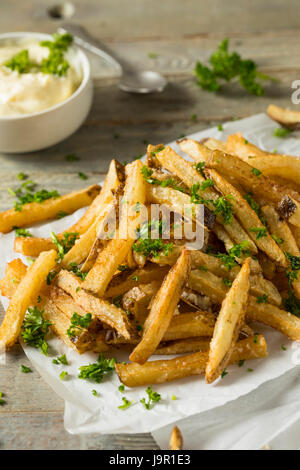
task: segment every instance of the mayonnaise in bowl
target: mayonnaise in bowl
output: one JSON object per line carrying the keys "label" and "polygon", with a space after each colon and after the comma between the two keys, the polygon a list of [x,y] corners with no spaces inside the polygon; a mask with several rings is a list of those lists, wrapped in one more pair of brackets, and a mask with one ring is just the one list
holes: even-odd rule
{"label": "mayonnaise in bowl", "polygon": [[40,41],[34,38],[23,38],[17,41],[5,41],[0,44],[0,116],[15,116],[36,113],[52,107],[68,99],[77,89],[82,81],[83,75],[81,64],[77,57],[78,51],[72,45],[72,38],[65,35],[55,35],[52,41]]}

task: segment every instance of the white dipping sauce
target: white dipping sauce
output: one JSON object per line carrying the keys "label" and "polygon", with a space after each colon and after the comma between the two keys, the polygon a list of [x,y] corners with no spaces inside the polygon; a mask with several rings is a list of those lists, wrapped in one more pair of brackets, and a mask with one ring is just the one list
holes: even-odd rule
{"label": "white dipping sauce", "polygon": [[26,48],[29,53],[29,57],[32,62],[40,64],[44,58],[47,58],[49,54],[49,49],[39,45],[40,40],[30,40],[26,39],[17,43],[0,46],[0,115],[7,116],[30,114],[37,112],[42,111],[66,100],[76,91],[82,80],[82,71],[80,63],[78,59],[76,50],[71,46],[67,51],[64,56],[70,65],[65,76],[59,76],[40,72],[20,73],[2,65],[14,56]]}

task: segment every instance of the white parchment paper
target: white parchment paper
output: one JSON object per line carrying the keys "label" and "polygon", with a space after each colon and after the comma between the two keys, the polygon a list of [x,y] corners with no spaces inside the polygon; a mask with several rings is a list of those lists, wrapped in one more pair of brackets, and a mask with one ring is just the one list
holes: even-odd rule
{"label": "white parchment paper", "polygon": [[[295,351],[290,342],[280,333],[259,325],[256,330],[266,335],[270,357],[246,362],[242,368],[235,365],[229,367],[225,378],[211,385],[207,385],[202,377],[187,378],[180,381],[155,386],[154,390],[162,394],[162,400],[148,412],[138,401],[145,396],[145,387],[130,390],[126,389],[125,397],[136,403],[126,410],[119,410],[118,406],[122,404],[122,394],[118,391],[119,381],[115,373],[100,384],[91,383],[77,378],[79,366],[94,362],[98,355],[91,353],[86,353],[80,356],[74,351],[69,349],[57,338],[53,338],[49,341],[51,348],[51,355],[47,358],[37,350],[23,345],[25,353],[44,379],[66,403],[65,412],[65,428],[72,433],[131,433],[155,431],[176,421],[215,409],[235,400],[244,398],[259,387],[291,371],[297,365],[294,359]],[[222,132],[214,128],[194,134],[191,138],[200,139],[210,136],[223,139],[230,133],[241,131],[248,140],[271,152],[276,148],[278,152],[300,155],[300,141],[294,138],[278,139],[273,136],[273,130],[277,125],[264,115],[260,114],[249,118],[224,124]],[[58,232],[74,223],[83,214],[81,210],[71,216],[31,229],[32,233],[37,236],[49,236],[51,231]],[[13,250],[14,232],[0,237],[0,277],[4,274],[6,263],[19,256]],[[52,358],[65,352],[71,365],[65,366],[52,364]],[[58,376],[63,369],[69,373],[66,380],[61,381]],[[115,357],[122,360],[128,360],[122,353],[116,353]],[[158,432],[154,435],[163,447],[164,442]],[[7,299],[1,297],[4,307],[8,305]],[[99,393],[98,398],[92,395],[93,388]],[[178,151],[180,151],[174,142],[170,144]],[[176,395],[177,400],[172,400],[171,395]],[[248,407],[246,399],[243,407]],[[281,348],[284,343],[286,351]],[[254,372],[248,371],[250,367]]]}

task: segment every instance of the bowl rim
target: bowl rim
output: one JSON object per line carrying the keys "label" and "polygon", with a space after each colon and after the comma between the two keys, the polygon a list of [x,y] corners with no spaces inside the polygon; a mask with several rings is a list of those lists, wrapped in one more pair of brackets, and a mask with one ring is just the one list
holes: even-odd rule
{"label": "bowl rim", "polygon": [[[40,111],[18,115],[10,115],[6,116],[0,115],[0,121],[10,120],[9,121],[24,119],[28,119],[32,117],[40,116],[56,110],[62,107],[66,104],[77,98],[82,92],[89,84],[91,77],[91,68],[89,60],[86,54],[80,48],[73,44],[72,47],[74,47],[78,53],[79,59],[82,65],[83,75],[82,80],[79,86],[72,95],[65,100],[41,111]],[[53,35],[45,33],[31,32],[10,32],[6,33],[0,33],[0,42],[6,39],[17,39],[29,37],[35,38],[44,39],[53,39]]]}

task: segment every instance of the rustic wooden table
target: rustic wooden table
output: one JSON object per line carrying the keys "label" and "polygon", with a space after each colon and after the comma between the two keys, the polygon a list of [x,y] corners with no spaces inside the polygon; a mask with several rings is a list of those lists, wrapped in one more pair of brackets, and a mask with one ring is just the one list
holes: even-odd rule
{"label": "rustic wooden table", "polygon": [[[88,174],[90,184],[101,180],[111,158],[116,156],[121,162],[145,152],[145,141],[154,143],[167,142],[183,134],[188,134],[237,117],[244,117],[265,110],[270,101],[285,106],[290,105],[291,81],[300,78],[299,54],[300,32],[300,4],[298,0],[243,0],[226,2],[221,0],[95,0],[72,0],[74,15],[66,20],[82,24],[96,37],[108,43],[111,48],[138,66],[157,69],[168,77],[169,84],[164,93],[144,96],[130,95],[118,90],[115,71],[94,59],[95,93],[93,108],[87,120],[78,132],[65,141],[45,151],[24,155],[1,155],[0,211],[12,205],[6,188],[19,185],[16,176],[22,170],[45,188],[55,188],[64,192],[86,185],[77,175],[78,170]],[[8,356],[7,366],[0,366],[0,390],[5,390],[7,403],[0,411],[0,449],[156,449],[152,436],[146,434],[105,436],[96,434],[73,436],[66,433],[63,424],[63,402],[49,387],[36,372],[28,377],[21,373],[20,364],[29,364],[20,347],[16,346]],[[280,83],[267,86],[265,96],[259,98],[247,95],[237,87],[227,86],[217,95],[202,91],[196,85],[192,72],[196,59],[206,59],[222,39],[227,36],[231,38],[231,45],[244,56],[252,58],[259,64],[260,70],[280,78]],[[0,2],[0,32],[17,31],[54,32],[63,21],[60,8],[52,8],[64,4],[58,0],[11,0]],[[82,160],[70,163],[65,160],[66,155],[74,152],[80,156]],[[62,16],[71,14],[72,6],[62,9]]]}

